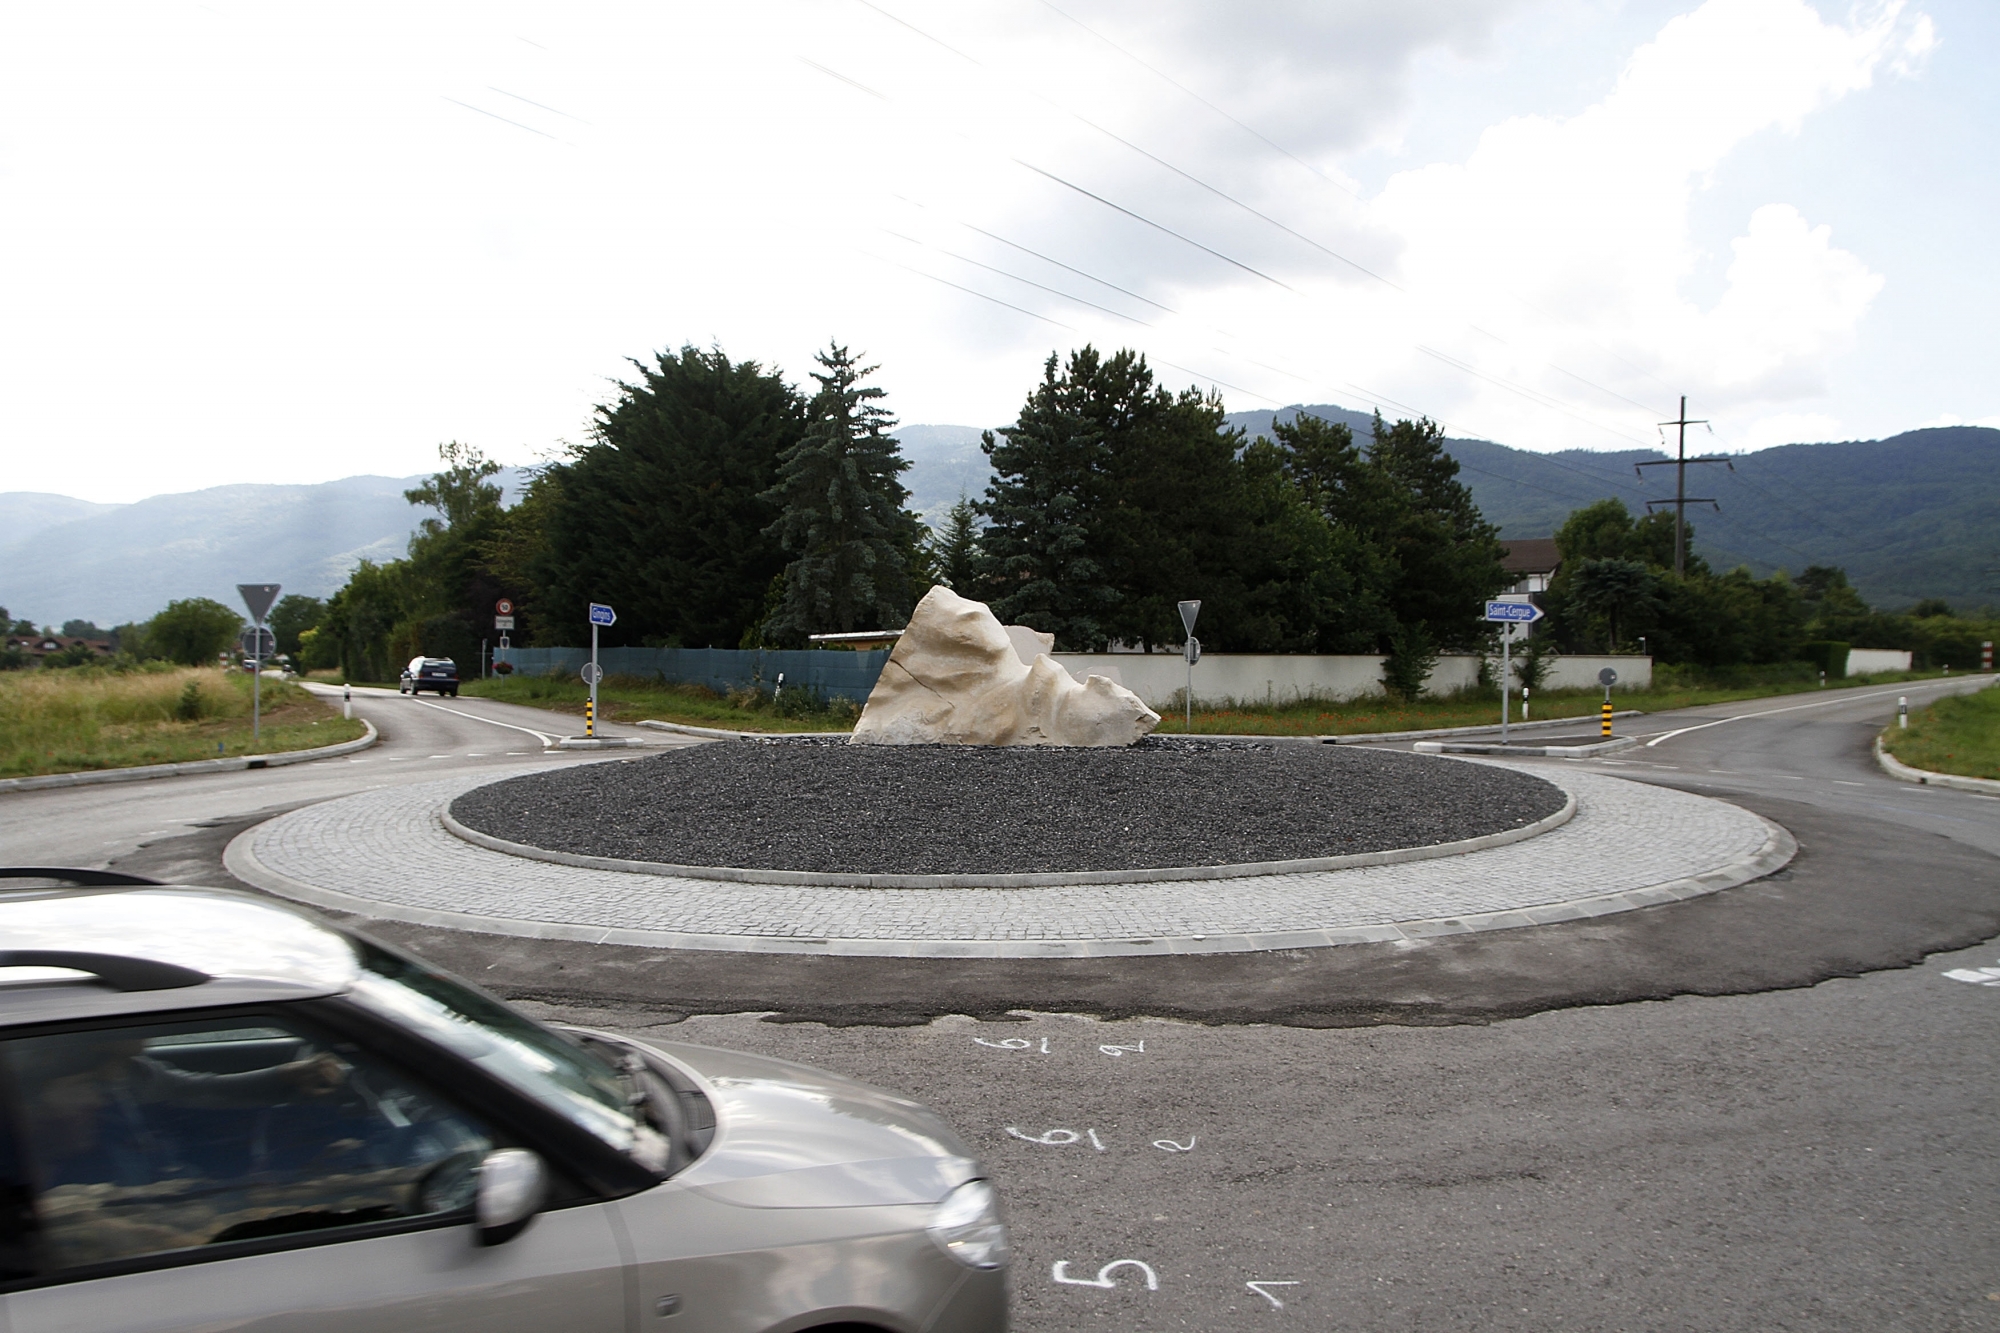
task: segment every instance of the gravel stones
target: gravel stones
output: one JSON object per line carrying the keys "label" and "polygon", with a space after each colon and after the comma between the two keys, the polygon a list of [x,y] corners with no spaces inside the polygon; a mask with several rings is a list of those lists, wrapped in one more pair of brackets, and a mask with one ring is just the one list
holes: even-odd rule
{"label": "gravel stones", "polygon": [[576,766],[502,781],[463,794],[449,808],[458,822],[489,835],[554,851],[664,863],[837,873],[978,874],[1147,869],[1313,858],[1431,845],[1515,829],[1554,814],[1565,802],[1557,787],[1523,772],[1444,759],[1316,744],[1213,742],[1155,737],[1122,749],[854,745],[825,740],[718,742],[631,761]]}

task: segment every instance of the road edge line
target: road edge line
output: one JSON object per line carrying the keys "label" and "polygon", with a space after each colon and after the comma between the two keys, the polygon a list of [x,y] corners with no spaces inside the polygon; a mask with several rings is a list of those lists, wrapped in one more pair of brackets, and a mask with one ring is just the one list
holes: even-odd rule
{"label": "road edge line", "polygon": [[171,764],[151,765],[0,780],[0,793],[98,785],[213,773],[280,767],[354,753],[373,746],[379,739],[379,733],[371,722],[361,719],[366,730],[363,736],[354,740],[308,750]]}

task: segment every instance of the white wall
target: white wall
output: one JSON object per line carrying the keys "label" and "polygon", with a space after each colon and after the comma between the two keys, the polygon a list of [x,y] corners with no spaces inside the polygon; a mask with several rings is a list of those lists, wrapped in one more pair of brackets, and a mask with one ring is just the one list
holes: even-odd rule
{"label": "white wall", "polygon": [[1912,652],[1905,650],[1884,650],[1851,648],[1848,653],[1845,674],[1851,676],[1890,672],[1904,672],[1911,670]]}
{"label": "white wall", "polygon": [[[1341,700],[1381,694],[1382,657],[1374,656],[1207,654],[1194,669],[1195,702],[1208,705],[1285,703],[1307,698]],[[1177,654],[1063,654],[1053,656],[1080,681],[1095,673],[1127,687],[1154,709],[1177,703],[1188,682],[1188,667]],[[1556,657],[1545,688],[1596,688],[1598,671],[1609,665],[1619,673],[1618,689],[1646,688],[1651,684],[1652,662],[1648,656],[1577,655]],[[1477,681],[1480,658],[1475,655],[1442,655],[1427,683],[1427,693],[1443,694],[1470,687]]]}

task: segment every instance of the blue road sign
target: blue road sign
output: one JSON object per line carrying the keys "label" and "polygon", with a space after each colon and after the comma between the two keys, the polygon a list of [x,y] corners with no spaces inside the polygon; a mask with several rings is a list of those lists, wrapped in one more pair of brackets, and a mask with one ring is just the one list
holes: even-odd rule
{"label": "blue road sign", "polygon": [[616,618],[614,610],[608,605],[592,603],[589,606],[589,622],[594,625],[609,626],[615,624]]}
{"label": "blue road sign", "polygon": [[1486,601],[1484,619],[1491,622],[1531,623],[1543,617],[1544,611],[1530,603],[1499,601]]}

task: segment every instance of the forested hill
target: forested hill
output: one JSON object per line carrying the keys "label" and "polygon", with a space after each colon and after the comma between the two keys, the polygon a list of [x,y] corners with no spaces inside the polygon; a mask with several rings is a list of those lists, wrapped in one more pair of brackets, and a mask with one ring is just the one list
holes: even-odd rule
{"label": "forested hill", "polygon": [[[1811,564],[1842,565],[1866,600],[1890,610],[1933,595],[1967,606],[2000,601],[2000,430],[1980,427],[1945,427],[1906,432],[1883,440],[1789,445],[1731,457],[1734,470],[1717,463],[1688,469],[1688,494],[1717,500],[1720,512],[1705,504],[1688,509],[1697,551],[1719,570],[1745,564],[1760,576],[1780,567],[1796,572]],[[1507,537],[1550,536],[1573,508],[1615,496],[1636,513],[1645,513],[1645,501],[1674,495],[1673,469],[1649,468],[1642,480],[1633,463],[1669,457],[1659,450],[1535,453],[1485,441],[1446,440],[1483,513]],[[1328,404],[1230,415],[1229,420],[1254,436],[1298,411],[1348,423],[1365,439],[1370,417]]]}

